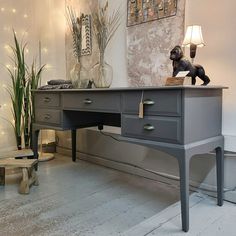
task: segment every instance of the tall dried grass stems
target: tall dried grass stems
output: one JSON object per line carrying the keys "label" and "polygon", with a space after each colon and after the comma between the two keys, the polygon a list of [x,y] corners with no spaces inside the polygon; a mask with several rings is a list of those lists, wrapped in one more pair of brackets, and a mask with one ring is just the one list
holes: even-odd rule
{"label": "tall dried grass stems", "polygon": [[103,7],[99,6],[98,5],[97,11],[93,12],[92,11],[93,30],[95,37],[97,41],[100,53],[100,54],[104,54],[107,47],[120,25],[121,21],[120,7],[118,10],[113,11],[113,12],[110,16],[108,13],[108,2],[107,0],[105,4]]}
{"label": "tall dried grass stems", "polygon": [[67,7],[66,17],[70,31],[71,31],[73,42],[73,53],[77,60],[77,62],[80,62],[81,53],[82,49],[82,19],[84,16],[84,14],[82,14],[78,17],[74,9],[70,6]]}

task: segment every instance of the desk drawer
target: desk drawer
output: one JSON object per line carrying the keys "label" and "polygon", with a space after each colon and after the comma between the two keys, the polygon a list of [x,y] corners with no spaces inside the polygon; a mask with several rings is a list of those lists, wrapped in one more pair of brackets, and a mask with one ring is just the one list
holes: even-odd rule
{"label": "desk drawer", "polygon": [[53,93],[36,93],[35,96],[35,103],[36,107],[45,107],[43,108],[52,107],[59,107],[60,105],[60,99],[59,94]]}
{"label": "desk drawer", "polygon": [[[158,115],[177,116],[181,116],[181,90],[164,90],[160,91],[143,91],[144,112],[145,115]],[[140,91],[134,91],[132,92],[127,92],[129,93],[124,92],[122,98],[122,109],[123,113],[134,114],[138,114],[139,106],[142,96],[142,92]]]}
{"label": "desk drawer", "polygon": [[181,141],[181,118],[179,117],[156,117],[150,116],[143,119],[139,119],[137,116],[131,115],[123,115],[122,118],[122,135],[125,136],[129,137],[146,139],[158,141],[163,142],[165,141],[175,143],[180,143]]}
{"label": "desk drawer", "polygon": [[63,104],[63,109],[66,110],[72,110],[70,109],[85,111],[103,112],[107,112],[120,113],[120,93],[114,92],[109,93],[107,92],[88,92],[84,93],[82,92],[80,93],[67,93],[63,94],[62,102]]}
{"label": "desk drawer", "polygon": [[43,109],[37,109],[35,116],[36,123],[44,123],[60,125],[61,123],[61,111],[59,110]]}

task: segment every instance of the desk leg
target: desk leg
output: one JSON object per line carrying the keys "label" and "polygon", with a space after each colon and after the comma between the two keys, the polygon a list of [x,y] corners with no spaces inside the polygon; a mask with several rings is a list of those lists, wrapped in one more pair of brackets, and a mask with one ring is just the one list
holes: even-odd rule
{"label": "desk leg", "polygon": [[179,159],[179,165],[180,183],[180,188],[181,206],[181,210],[182,226],[182,230],[186,232],[188,232],[189,228],[189,160],[187,157],[183,157]]}
{"label": "desk leg", "polygon": [[223,204],[223,198],[224,180],[224,151],[222,147],[219,147],[215,149],[216,151],[216,160],[217,178],[217,202],[219,206],[222,206]]}
{"label": "desk leg", "polygon": [[[39,130],[37,129],[38,130],[33,129],[32,134],[32,143],[33,147],[34,159],[38,159],[38,142]],[[38,164],[35,165],[35,170],[39,169],[38,168]]]}
{"label": "desk leg", "polygon": [[72,129],[74,130],[71,130],[72,145],[72,161],[75,162],[76,162],[76,129]]}

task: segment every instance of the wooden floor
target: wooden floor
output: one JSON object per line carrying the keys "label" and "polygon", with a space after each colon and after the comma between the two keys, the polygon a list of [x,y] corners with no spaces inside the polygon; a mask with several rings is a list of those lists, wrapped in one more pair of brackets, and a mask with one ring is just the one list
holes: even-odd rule
{"label": "wooden floor", "polygon": [[139,177],[127,174],[82,161],[72,163],[69,157],[57,156],[56,159],[49,162],[40,163],[38,174],[40,185],[31,187],[29,195],[19,195],[17,191],[17,185],[14,180],[8,178],[8,184],[4,187],[0,187],[0,236],[23,235],[87,235],[118,235],[122,233],[156,214],[167,207],[179,200],[178,192],[173,188]]}
{"label": "wooden floor", "polygon": [[81,161],[74,163],[70,162],[70,158],[58,155],[55,160],[49,162],[41,163],[38,171],[40,184],[38,187],[32,186],[30,195],[19,195],[17,192],[16,178],[7,178],[8,184],[4,187],[0,187],[0,236],[43,235],[47,236],[72,235],[88,236],[92,235],[101,236],[107,236],[111,235],[118,236],[149,236],[158,235],[163,236],[167,235],[218,236],[236,236],[236,206],[226,202],[223,207],[216,206],[216,200],[196,193],[191,195],[190,200],[190,229],[189,233],[181,232],[180,207],[178,190],[170,186],[96,165]]}
{"label": "wooden floor", "polygon": [[160,213],[144,221],[125,232],[122,236],[179,236],[183,235],[186,236],[236,236],[236,205],[226,202],[225,202],[223,207],[216,206],[216,199],[202,195],[198,193],[193,193],[190,198],[190,229],[188,233],[185,233],[180,230],[180,225],[181,217],[179,213],[180,205],[179,201],[176,203],[164,210]]}

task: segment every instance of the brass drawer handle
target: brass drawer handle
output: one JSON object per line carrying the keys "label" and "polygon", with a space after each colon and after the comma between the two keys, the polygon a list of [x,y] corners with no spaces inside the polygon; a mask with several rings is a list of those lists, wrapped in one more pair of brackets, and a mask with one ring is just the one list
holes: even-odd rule
{"label": "brass drawer handle", "polygon": [[150,99],[147,99],[143,101],[143,104],[146,105],[154,105],[156,103],[154,101]]}
{"label": "brass drawer handle", "polygon": [[89,99],[85,99],[84,102],[84,104],[92,104],[93,101]]}
{"label": "brass drawer handle", "polygon": [[44,101],[45,103],[49,103],[51,100],[52,99],[48,97],[44,97]]}
{"label": "brass drawer handle", "polygon": [[150,124],[146,124],[143,126],[144,130],[151,131],[155,129],[156,128],[152,125]]}
{"label": "brass drawer handle", "polygon": [[44,120],[48,120],[51,119],[51,115],[49,114],[45,114],[44,119]]}

